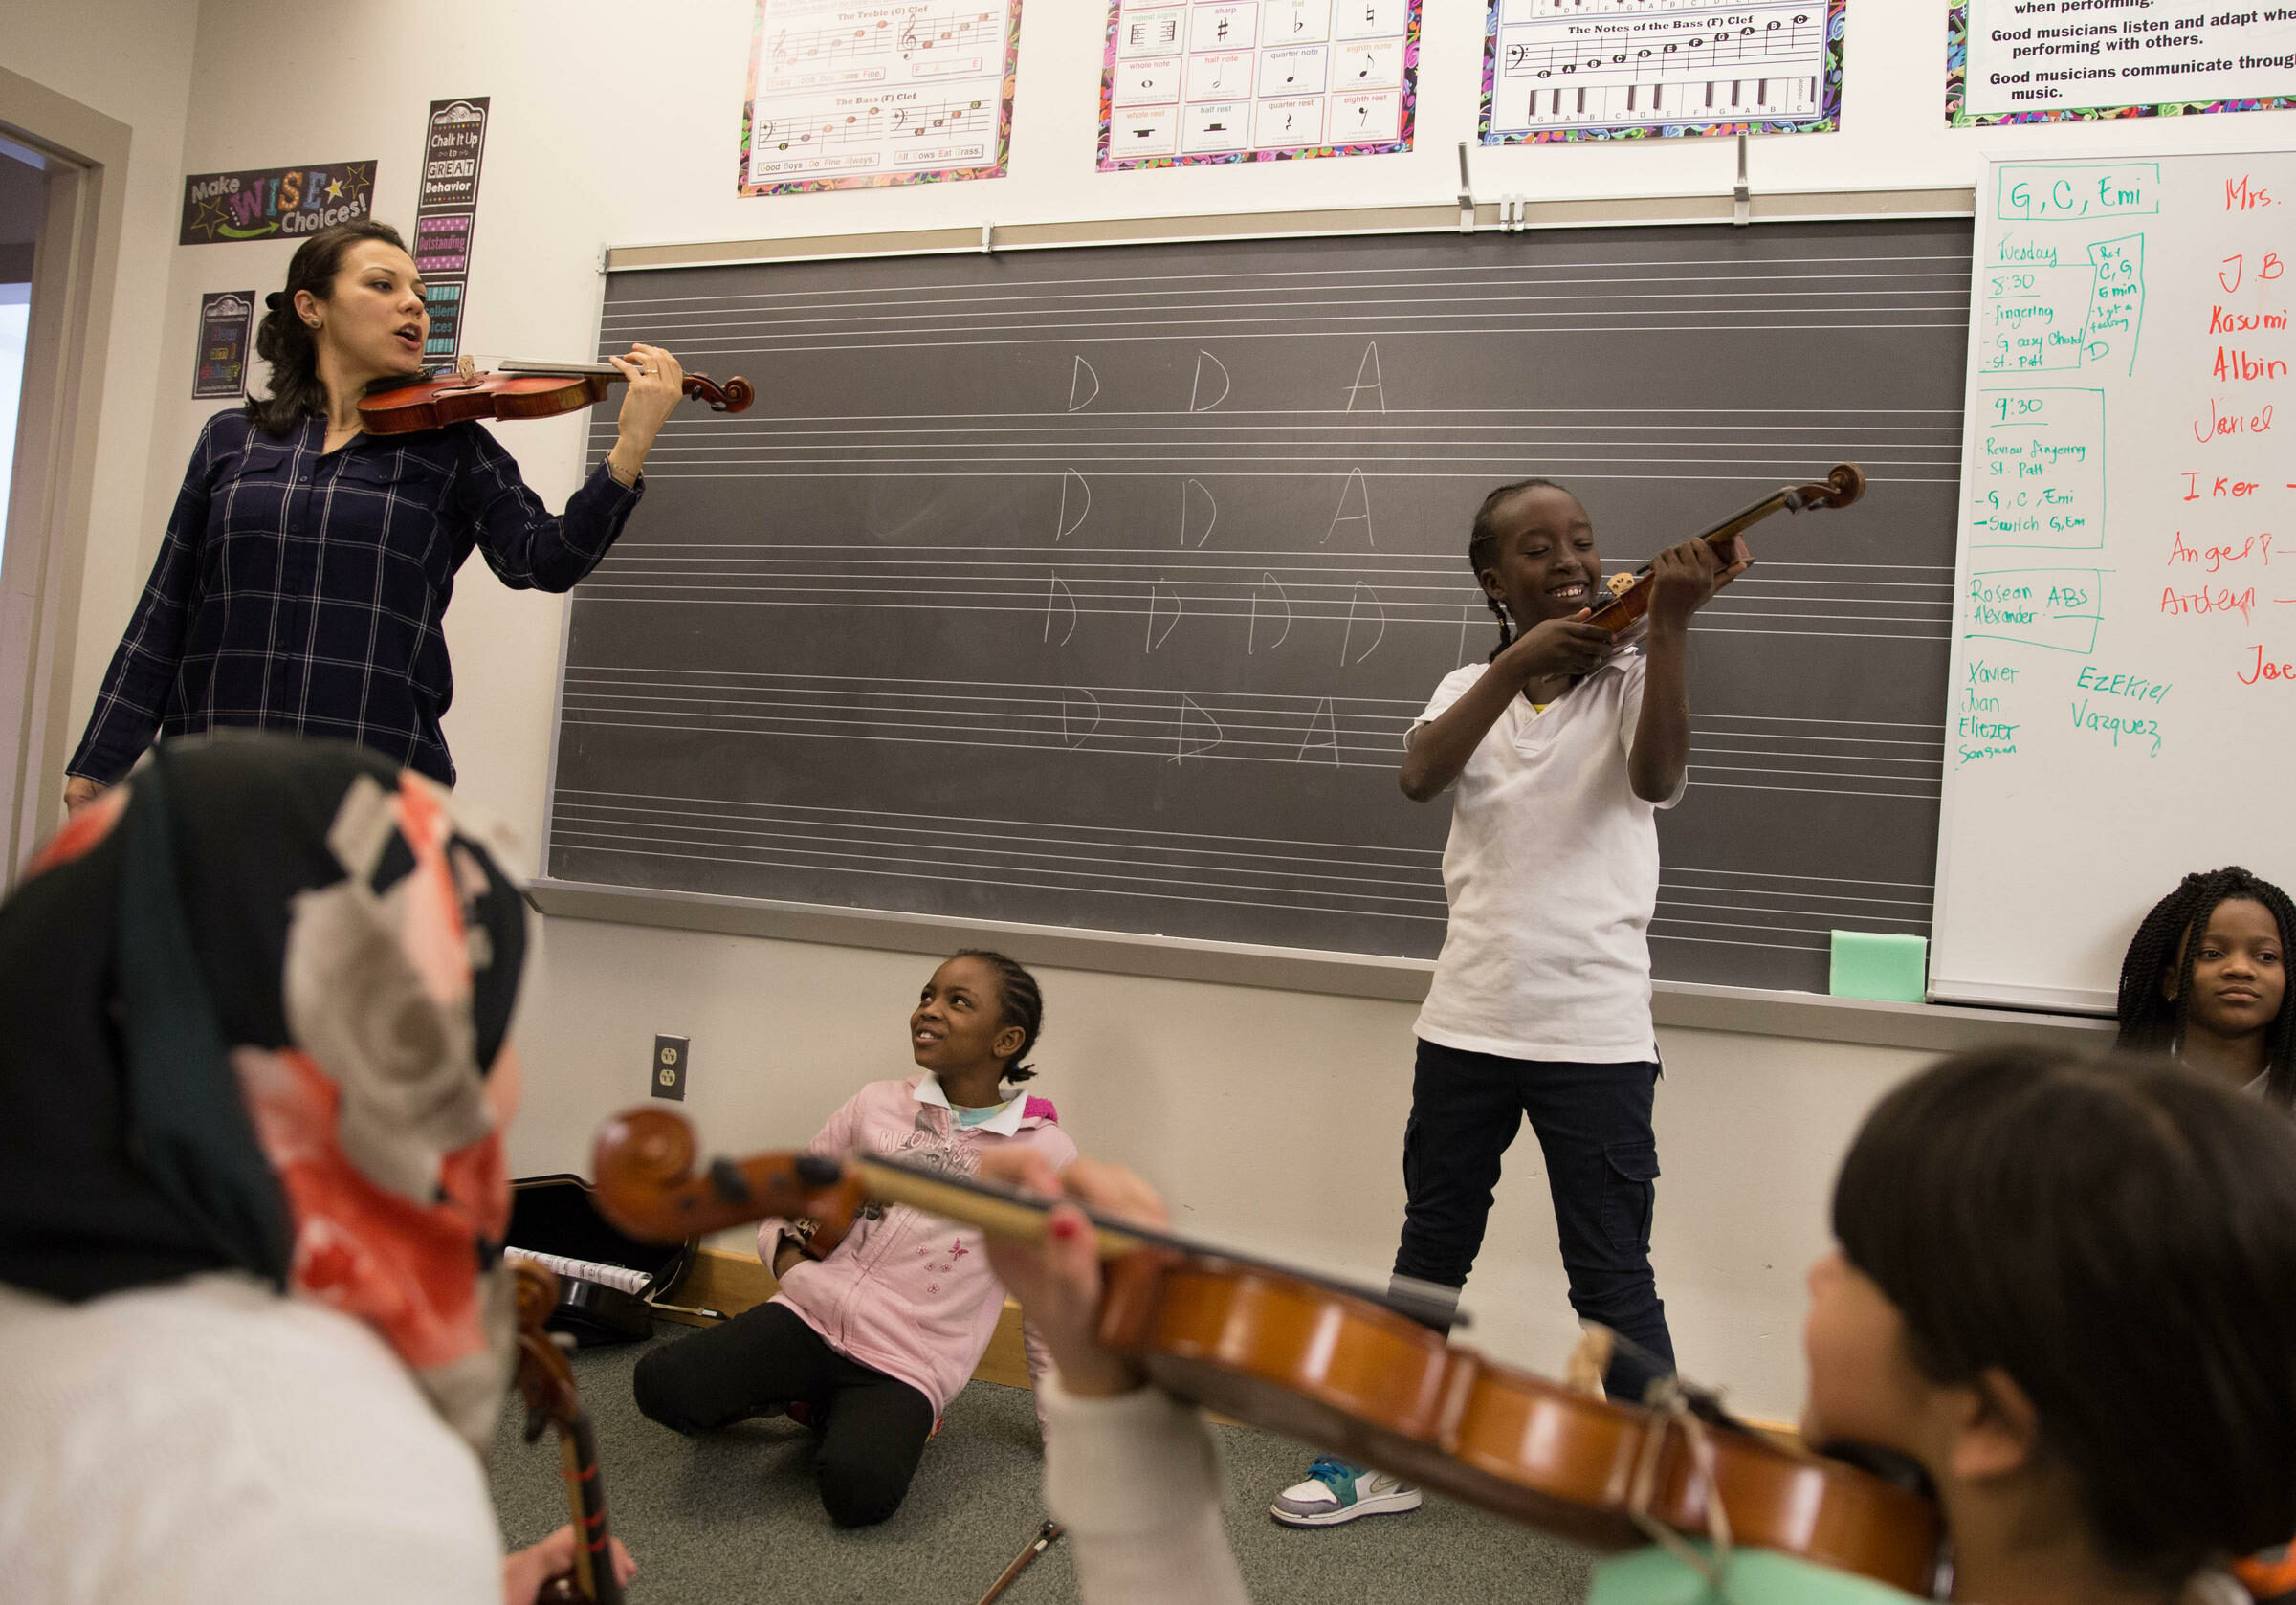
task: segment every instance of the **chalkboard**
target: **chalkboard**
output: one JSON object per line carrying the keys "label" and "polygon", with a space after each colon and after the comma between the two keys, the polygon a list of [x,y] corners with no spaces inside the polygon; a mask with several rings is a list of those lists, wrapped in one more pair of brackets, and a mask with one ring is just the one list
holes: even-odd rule
{"label": "chalkboard", "polygon": [[1946,751],[1948,802],[1932,989],[1938,998],[2112,1011],[2122,954],[2144,912],[2186,872],[2237,861],[2283,885],[2296,882],[2296,853],[2278,811],[2292,779],[2284,733],[2296,707],[2296,537],[2287,521],[2296,473],[2284,434],[2296,420],[2287,264],[2296,250],[2280,197],[2296,196],[2296,154],[1991,164],[1980,182],[1962,544]]}
{"label": "chalkboard", "polygon": [[1690,792],[1662,822],[1664,881],[1650,937],[1661,978],[1823,991],[1830,928],[1927,933],[1932,906],[1970,284],[1970,226],[1950,220],[1213,242],[619,273],[607,280],[600,349],[659,341],[697,370],[751,377],[761,400],[740,419],[681,414],[662,434],[630,529],[570,605],[545,874],[568,882],[1381,956],[1431,956],[1443,941],[1446,803],[1411,804],[1394,779],[1403,732],[1444,674],[1490,651],[1497,631],[1464,561],[1473,510],[1496,483],[1544,474],[1582,495],[1609,567],[1630,566],[1776,488],[1857,460],[1872,487],[1859,507],[1763,525],[1757,567],[1697,616]]}

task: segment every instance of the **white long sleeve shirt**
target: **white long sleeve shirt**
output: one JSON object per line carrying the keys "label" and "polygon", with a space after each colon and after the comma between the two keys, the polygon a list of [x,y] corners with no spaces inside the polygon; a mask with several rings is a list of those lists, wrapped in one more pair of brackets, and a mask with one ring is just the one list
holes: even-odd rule
{"label": "white long sleeve shirt", "polygon": [[0,1286],[0,1547],[10,1605],[501,1605],[503,1550],[480,1461],[435,1413],[397,1356],[362,1322],[313,1304],[282,1298],[251,1278],[221,1274],[66,1305]]}

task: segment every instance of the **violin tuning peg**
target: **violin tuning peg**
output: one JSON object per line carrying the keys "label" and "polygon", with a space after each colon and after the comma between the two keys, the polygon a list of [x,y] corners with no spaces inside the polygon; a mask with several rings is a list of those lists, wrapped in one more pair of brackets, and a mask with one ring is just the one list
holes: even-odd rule
{"label": "violin tuning peg", "polygon": [[708,1171],[712,1185],[719,1199],[729,1204],[747,1205],[752,1199],[751,1189],[740,1167],[730,1160],[721,1157],[712,1161]]}
{"label": "violin tuning peg", "polygon": [[795,1159],[793,1167],[798,1179],[806,1186],[814,1188],[826,1188],[836,1185],[842,1178],[842,1168],[835,1159],[817,1154],[802,1154]]}

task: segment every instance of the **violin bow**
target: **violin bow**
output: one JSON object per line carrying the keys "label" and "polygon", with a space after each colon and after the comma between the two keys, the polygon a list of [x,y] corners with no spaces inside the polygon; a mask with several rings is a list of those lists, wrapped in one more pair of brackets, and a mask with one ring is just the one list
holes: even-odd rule
{"label": "violin bow", "polygon": [[977,1605],[993,1605],[1027,1568],[1064,1533],[1065,1528],[1055,1521],[1047,1519],[1031,1540],[981,1598]]}

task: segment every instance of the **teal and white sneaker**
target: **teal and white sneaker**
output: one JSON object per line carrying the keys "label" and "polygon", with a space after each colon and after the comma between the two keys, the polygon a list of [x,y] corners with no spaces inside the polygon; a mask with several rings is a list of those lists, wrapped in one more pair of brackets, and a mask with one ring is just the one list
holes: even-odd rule
{"label": "teal and white sneaker", "polygon": [[1398,1513],[1418,1508],[1423,1501],[1421,1490],[1391,1476],[1356,1465],[1331,1456],[1321,1456],[1312,1463],[1308,1479],[1286,1489],[1269,1507],[1273,1518],[1293,1527],[1316,1527],[1340,1524],[1370,1514]]}

